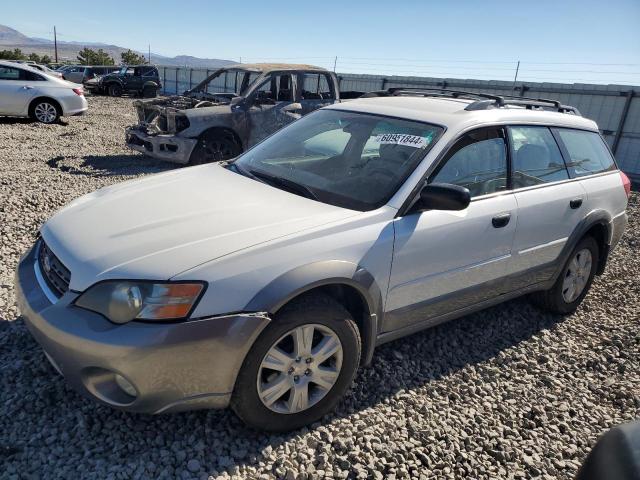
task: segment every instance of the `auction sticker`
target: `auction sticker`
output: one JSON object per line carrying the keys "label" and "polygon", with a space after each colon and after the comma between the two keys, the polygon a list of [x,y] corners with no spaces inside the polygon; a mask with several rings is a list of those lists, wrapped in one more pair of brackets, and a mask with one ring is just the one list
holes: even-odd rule
{"label": "auction sticker", "polygon": [[428,145],[430,139],[421,136],[404,134],[393,134],[390,133],[386,134],[380,134],[376,136],[374,142],[382,144],[391,144],[415,147],[416,148],[421,148]]}

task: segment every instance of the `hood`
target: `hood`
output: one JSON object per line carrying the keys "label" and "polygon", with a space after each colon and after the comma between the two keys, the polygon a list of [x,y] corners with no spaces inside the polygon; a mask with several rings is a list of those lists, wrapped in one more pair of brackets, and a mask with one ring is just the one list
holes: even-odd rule
{"label": "hood", "polygon": [[198,265],[244,249],[307,229],[338,221],[360,213],[307,199],[242,176],[218,165],[214,164],[177,170],[104,188],[75,200],[57,213],[42,226],[41,233],[50,248],[71,272],[71,290],[82,291],[97,281],[108,279],[144,279],[165,280]]}

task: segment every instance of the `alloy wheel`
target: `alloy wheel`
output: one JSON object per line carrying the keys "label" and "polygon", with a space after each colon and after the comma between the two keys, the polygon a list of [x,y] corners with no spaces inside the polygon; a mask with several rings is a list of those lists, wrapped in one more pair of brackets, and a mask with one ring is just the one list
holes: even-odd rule
{"label": "alloy wheel", "polygon": [[58,115],[56,107],[51,104],[46,102],[42,102],[37,105],[34,110],[34,114],[37,120],[43,123],[51,123],[55,121]]}
{"label": "alloy wheel", "polygon": [[273,344],[264,357],[258,370],[257,387],[259,398],[266,407],[275,412],[283,414],[293,414],[309,409],[320,401],[334,386],[339,376],[342,365],[343,353],[341,341],[335,332],[326,326],[318,324],[305,324],[286,333]]}
{"label": "alloy wheel", "polygon": [[582,249],[575,254],[568,266],[562,287],[562,292],[563,298],[566,303],[572,303],[580,296],[586,286],[590,276],[592,265],[592,255],[589,249]]}

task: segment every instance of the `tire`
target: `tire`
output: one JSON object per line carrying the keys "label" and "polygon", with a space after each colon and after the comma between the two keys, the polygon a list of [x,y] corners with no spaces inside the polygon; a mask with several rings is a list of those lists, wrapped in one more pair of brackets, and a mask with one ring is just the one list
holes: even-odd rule
{"label": "tire", "polygon": [[[256,429],[277,432],[293,430],[318,420],[333,409],[351,385],[360,361],[361,341],[358,329],[350,314],[339,304],[326,295],[313,295],[304,297],[285,307],[276,315],[272,322],[262,333],[249,352],[237,378],[230,406],[245,424]],[[302,348],[296,351],[294,345],[294,332],[301,333],[300,338],[313,338],[310,348]],[[321,359],[334,349],[336,353],[325,360]],[[280,350],[274,354],[273,348],[277,345]],[[319,347],[327,348],[323,356]],[[268,368],[264,365],[275,365],[277,369]],[[283,387],[273,392],[276,385]],[[296,352],[303,352],[296,358]],[[322,363],[318,364],[319,355]]]}
{"label": "tire", "polygon": [[109,96],[115,97],[119,97],[121,96],[123,92],[122,88],[119,84],[115,83],[108,85],[108,92]]}
{"label": "tire", "polygon": [[48,124],[57,123],[62,115],[62,110],[59,104],[55,100],[45,98],[36,100],[30,107],[30,117],[41,123]]}
{"label": "tire", "polygon": [[[534,293],[531,297],[537,305],[543,309],[553,313],[565,315],[575,311],[588,293],[596,272],[600,253],[598,245],[593,237],[587,236],[582,239],[573,250],[554,285],[548,290]],[[590,260],[590,266],[584,265],[585,260]],[[572,283],[575,288],[571,289]]]}
{"label": "tire", "polygon": [[155,98],[157,95],[157,88],[150,86],[143,88],[142,96],[145,98]]}
{"label": "tire", "polygon": [[225,131],[213,131],[215,132],[206,133],[200,137],[197,144],[192,153],[189,161],[189,165],[198,165],[226,160],[231,159],[239,155],[242,151],[242,149],[231,132]]}

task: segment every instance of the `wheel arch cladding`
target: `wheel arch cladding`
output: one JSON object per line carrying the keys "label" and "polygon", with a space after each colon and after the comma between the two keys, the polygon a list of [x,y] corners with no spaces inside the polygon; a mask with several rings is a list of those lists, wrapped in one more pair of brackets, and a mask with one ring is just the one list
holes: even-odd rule
{"label": "wheel arch cladding", "polygon": [[282,307],[302,296],[317,291],[331,296],[349,311],[359,328],[362,340],[361,365],[368,365],[372,357],[378,332],[378,324],[382,309],[382,296],[374,277],[365,269],[351,262],[334,260],[328,260],[301,266],[279,276],[259,291],[245,307],[245,311],[266,311],[273,315],[277,313]]}
{"label": "wheel arch cladding", "polygon": [[36,105],[42,101],[46,101],[45,100],[53,105],[57,108],[60,115],[62,116],[64,115],[64,111],[61,104],[56,100],[52,98],[45,95],[43,95],[33,99],[29,104],[28,111],[29,116],[33,116]]}
{"label": "wheel arch cladding", "polygon": [[601,275],[605,269],[608,257],[612,235],[612,229],[611,225],[612,219],[611,214],[607,211],[598,209],[590,212],[584,218],[578,225],[570,237],[569,241],[565,250],[562,265],[564,263],[579,241],[586,236],[593,236],[599,248],[599,256],[596,274]]}

